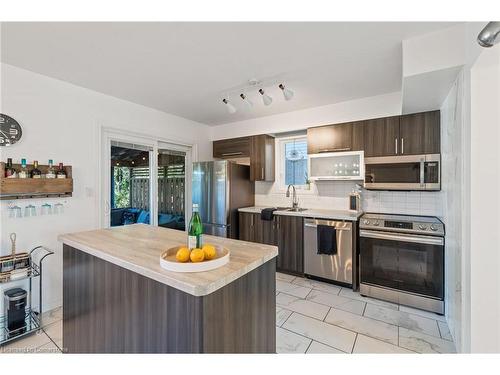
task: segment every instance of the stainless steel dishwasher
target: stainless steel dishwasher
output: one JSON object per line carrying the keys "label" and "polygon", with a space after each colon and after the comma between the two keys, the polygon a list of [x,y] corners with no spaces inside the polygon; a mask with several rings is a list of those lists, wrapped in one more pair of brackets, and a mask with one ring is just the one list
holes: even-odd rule
{"label": "stainless steel dishwasher", "polygon": [[[322,278],[346,284],[352,284],[352,246],[353,248],[352,226],[351,222],[336,221],[315,219],[304,219],[304,270],[305,274]],[[335,226],[336,232],[336,238],[337,252],[333,255],[318,254],[317,247],[317,225]]]}

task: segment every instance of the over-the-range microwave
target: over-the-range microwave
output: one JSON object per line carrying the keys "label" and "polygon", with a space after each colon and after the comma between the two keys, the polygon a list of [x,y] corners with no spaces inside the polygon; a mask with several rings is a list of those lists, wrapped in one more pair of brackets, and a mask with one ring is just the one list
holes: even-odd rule
{"label": "over-the-range microwave", "polygon": [[425,155],[408,155],[365,158],[365,181],[364,188],[371,190],[396,190],[409,191],[413,190],[428,191],[436,191],[441,190],[440,154],[427,154]]}

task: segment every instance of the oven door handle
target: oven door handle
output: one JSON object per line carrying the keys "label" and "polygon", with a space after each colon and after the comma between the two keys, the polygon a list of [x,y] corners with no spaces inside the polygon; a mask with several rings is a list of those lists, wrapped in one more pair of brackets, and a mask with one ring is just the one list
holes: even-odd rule
{"label": "oven door handle", "polygon": [[416,243],[434,245],[443,245],[444,243],[443,238],[439,238],[424,236],[412,235],[394,234],[378,232],[362,230],[360,232],[360,237],[379,239],[396,241]]}

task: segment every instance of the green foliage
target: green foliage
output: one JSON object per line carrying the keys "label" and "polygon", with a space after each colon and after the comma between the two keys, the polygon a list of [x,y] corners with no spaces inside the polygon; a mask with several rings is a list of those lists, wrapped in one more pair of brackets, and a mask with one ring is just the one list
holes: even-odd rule
{"label": "green foliage", "polygon": [[130,186],[131,172],[130,168],[126,167],[114,167],[114,208],[126,208],[130,206]]}

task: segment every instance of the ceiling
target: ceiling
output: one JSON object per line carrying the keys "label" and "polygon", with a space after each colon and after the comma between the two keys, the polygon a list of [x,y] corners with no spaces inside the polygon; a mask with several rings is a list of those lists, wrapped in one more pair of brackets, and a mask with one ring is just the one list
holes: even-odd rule
{"label": "ceiling", "polygon": [[[406,22],[318,23],[127,23],[2,23],[1,42],[1,57],[3,62],[123,99],[210,125],[215,125],[334,103],[401,90],[402,71],[401,40],[451,26],[457,23]],[[254,103],[253,109],[247,109],[240,99],[233,95],[229,98],[238,108],[237,114],[229,114],[221,101],[230,88],[240,86],[252,79],[276,78],[296,93],[292,101],[285,101],[276,85],[265,90],[273,97],[272,105],[265,108],[256,90],[248,92],[248,96]]]}

